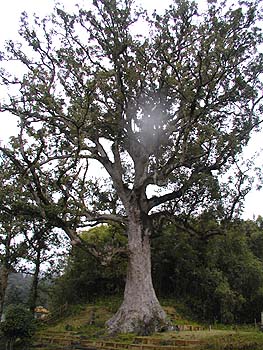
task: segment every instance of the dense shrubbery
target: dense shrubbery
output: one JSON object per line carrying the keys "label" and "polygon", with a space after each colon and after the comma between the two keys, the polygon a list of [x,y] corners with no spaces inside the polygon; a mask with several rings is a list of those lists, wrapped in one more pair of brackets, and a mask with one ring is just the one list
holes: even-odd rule
{"label": "dense shrubbery", "polygon": [[[263,231],[262,218],[255,221],[240,221],[229,224],[224,235],[216,235],[209,238],[190,234],[178,229],[173,225],[166,225],[161,234],[152,241],[152,258],[153,278],[156,290],[158,295],[179,299],[191,307],[192,311],[198,318],[211,322],[231,323],[236,322],[253,322],[255,318],[259,320],[260,313],[263,308]],[[53,291],[53,304],[58,305],[67,303],[71,304],[89,301],[99,296],[114,294],[121,292],[124,286],[126,263],[125,254],[118,252],[118,248],[125,247],[126,243],[119,231],[120,227],[102,226],[83,234],[83,238],[90,246],[95,245],[97,258],[88,253],[84,248],[73,248],[65,273],[56,281]]]}

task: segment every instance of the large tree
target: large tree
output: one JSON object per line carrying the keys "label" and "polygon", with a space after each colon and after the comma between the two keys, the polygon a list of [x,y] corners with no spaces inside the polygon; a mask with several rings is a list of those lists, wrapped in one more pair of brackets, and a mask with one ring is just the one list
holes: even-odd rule
{"label": "large tree", "polygon": [[2,71],[2,81],[10,90],[10,96],[1,107],[2,111],[10,112],[19,118],[20,134],[7,146],[2,146],[1,151],[13,162],[14,174],[32,199],[11,206],[14,211],[46,219],[51,225],[62,228],[75,244],[80,241],[77,230],[83,226],[115,221],[125,225],[128,238],[128,265],[124,301],[117,313],[108,323],[110,331],[135,332],[141,324],[155,330],[165,323],[165,314],[158,301],[152,284],[150,242],[155,222],[172,213],[183,223],[188,217],[205,211],[222,220],[236,213],[237,198],[243,198],[242,182],[245,178],[238,167],[236,173],[240,175],[237,190],[218,179],[236,163],[253,130],[260,124],[262,84],[260,80],[263,66],[262,55],[256,49],[262,41],[261,31],[257,26],[260,16],[260,1],[243,1],[226,9],[226,4],[210,1],[206,13],[199,15],[197,3],[184,0],[176,0],[163,15],[148,16],[145,12],[135,7],[133,0],[94,0],[90,9],[78,9],[75,14],[67,13],[57,6],[53,16],[41,20],[36,16],[32,27],[24,13],[21,28],[22,45],[8,42],[1,60],[24,65],[25,71],[15,77]]}

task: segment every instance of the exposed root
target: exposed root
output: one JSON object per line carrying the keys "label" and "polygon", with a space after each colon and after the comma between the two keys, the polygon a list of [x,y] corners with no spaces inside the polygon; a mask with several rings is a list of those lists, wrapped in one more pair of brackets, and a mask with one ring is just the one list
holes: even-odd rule
{"label": "exposed root", "polygon": [[125,333],[134,333],[140,335],[149,335],[155,332],[163,330],[167,327],[166,317],[165,313],[159,304],[151,305],[145,305],[145,304],[140,307],[127,307],[124,302],[115,315],[106,323],[108,330],[110,334]]}

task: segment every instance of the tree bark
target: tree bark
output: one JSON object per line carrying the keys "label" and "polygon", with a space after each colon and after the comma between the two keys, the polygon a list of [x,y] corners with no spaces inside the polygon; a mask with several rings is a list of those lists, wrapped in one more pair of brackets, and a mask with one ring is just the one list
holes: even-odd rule
{"label": "tree bark", "polygon": [[37,247],[37,255],[35,261],[35,268],[30,292],[29,303],[29,307],[32,314],[34,315],[36,306],[36,303],[38,295],[38,290],[39,276],[41,261],[41,247]]}
{"label": "tree bark", "polygon": [[159,330],[165,326],[166,315],[159,303],[154,290],[152,282],[151,267],[150,229],[146,227],[137,213],[133,213],[130,217],[128,231],[128,252],[129,250],[127,273],[124,296],[124,300],[121,306],[117,312],[107,323],[108,328],[110,333],[125,333],[134,332],[143,335],[147,335]]}
{"label": "tree bark", "polygon": [[0,274],[0,279],[1,277],[0,284],[0,321],[2,316],[4,307],[4,303],[6,291],[8,284],[9,271],[4,265],[1,269]]}

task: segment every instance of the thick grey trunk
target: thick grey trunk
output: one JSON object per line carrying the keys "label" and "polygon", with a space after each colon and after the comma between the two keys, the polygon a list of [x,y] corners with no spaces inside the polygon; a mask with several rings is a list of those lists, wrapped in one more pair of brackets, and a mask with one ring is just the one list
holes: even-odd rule
{"label": "thick grey trunk", "polygon": [[125,289],[124,296],[124,300],[121,306],[117,312],[107,323],[108,328],[111,333],[124,333],[133,332],[141,334],[148,334],[158,330],[164,326],[166,317],[165,313],[161,307],[155,293],[152,282],[151,271],[151,255],[149,231],[143,227],[141,220],[134,216],[130,220],[128,232],[128,246],[129,256]]}

